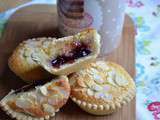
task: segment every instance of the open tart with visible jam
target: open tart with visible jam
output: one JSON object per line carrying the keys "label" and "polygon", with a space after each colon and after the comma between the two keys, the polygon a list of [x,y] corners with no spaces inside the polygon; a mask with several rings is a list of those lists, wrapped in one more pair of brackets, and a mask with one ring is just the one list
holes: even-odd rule
{"label": "open tart with visible jam", "polygon": [[92,29],[88,29],[86,30],[73,36],[66,37],[54,40],[48,45],[52,47],[47,47],[47,49],[43,49],[39,48],[32,54],[33,60],[39,64],[41,66],[47,71],[53,74],[58,75],[67,75],[71,73],[75,72],[83,68],[89,63],[95,59],[99,53],[100,49],[100,37],[96,30]]}
{"label": "open tart with visible jam", "polygon": [[12,71],[17,75],[24,80],[30,81],[44,79],[48,78],[51,74],[58,75],[67,75],[73,72],[75,72],[83,68],[89,63],[95,60],[98,55],[100,51],[100,36],[95,29],[87,29],[75,35],[57,39],[55,38],[42,38],[30,39],[21,43],[15,50],[9,60],[9,66]]}

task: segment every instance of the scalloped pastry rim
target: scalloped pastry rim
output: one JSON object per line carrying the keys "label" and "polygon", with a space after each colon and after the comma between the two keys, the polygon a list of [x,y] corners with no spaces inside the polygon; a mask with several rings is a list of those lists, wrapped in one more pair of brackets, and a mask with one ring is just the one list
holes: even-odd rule
{"label": "scalloped pastry rim", "polygon": [[106,113],[110,110],[117,110],[115,109],[120,108],[124,105],[130,102],[136,95],[136,94],[135,90],[132,90],[132,93],[130,90],[125,97],[121,100],[119,101],[115,101],[114,103],[112,102],[111,104],[107,104],[103,105],[105,104],[102,105],[92,104],[82,100],[75,98],[77,97],[70,96],[70,97],[74,102],[80,106],[87,107],[88,109],[92,109],[97,110],[106,111]]}

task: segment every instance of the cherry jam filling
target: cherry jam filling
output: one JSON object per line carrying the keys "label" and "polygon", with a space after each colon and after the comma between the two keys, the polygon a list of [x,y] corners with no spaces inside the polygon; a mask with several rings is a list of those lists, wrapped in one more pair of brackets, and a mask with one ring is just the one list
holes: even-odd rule
{"label": "cherry jam filling", "polygon": [[54,59],[51,61],[52,66],[58,68],[62,65],[68,63],[73,63],[76,59],[81,58],[87,56],[91,53],[91,49],[90,51],[89,46],[82,42],[78,41],[76,43],[75,41],[72,45],[73,49],[67,54],[63,54],[58,56]]}

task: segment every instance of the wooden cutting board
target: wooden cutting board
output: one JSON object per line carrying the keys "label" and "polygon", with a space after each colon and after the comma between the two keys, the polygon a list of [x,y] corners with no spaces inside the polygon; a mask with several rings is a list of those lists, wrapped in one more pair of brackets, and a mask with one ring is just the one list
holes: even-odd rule
{"label": "wooden cutting board", "polygon": [[[10,89],[14,89],[26,84],[23,82],[10,71],[7,65],[7,61],[8,57],[19,42],[26,39],[35,37],[48,36],[52,36],[56,37],[58,36],[57,25],[57,20],[56,7],[51,5],[32,5],[34,6],[27,7],[22,9],[18,11],[12,16],[11,17],[8,23],[4,32],[3,38],[0,41],[0,46],[1,50],[0,53],[1,57],[0,64],[1,71],[0,78],[0,98],[4,97],[10,90]],[[107,56],[106,57],[107,60],[110,60],[118,63],[122,65],[129,73],[133,78],[135,74],[135,42],[134,40],[135,36],[135,32],[133,23],[131,19],[126,14],[125,21],[122,39],[120,44],[118,48]],[[56,114],[56,116],[51,120],[135,120],[135,100],[133,100],[127,105],[123,107],[123,108],[112,114],[107,116],[95,116],[88,114],[84,112],[76,105],[70,100],[69,101],[63,108],[62,108],[60,112]],[[11,118],[6,115],[1,109],[0,112],[1,120],[11,120]]]}

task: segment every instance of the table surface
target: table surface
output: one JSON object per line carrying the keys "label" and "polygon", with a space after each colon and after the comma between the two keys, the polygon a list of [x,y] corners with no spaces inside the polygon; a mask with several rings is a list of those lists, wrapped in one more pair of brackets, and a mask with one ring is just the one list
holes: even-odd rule
{"label": "table surface", "polygon": [[[4,33],[2,40],[1,38],[2,43],[0,47],[4,47],[8,49],[2,49],[1,53],[3,53],[3,54],[6,59],[6,60],[2,61],[4,70],[2,75],[0,77],[1,81],[0,82],[0,96],[1,98],[6,94],[8,93],[10,89],[18,88],[19,87],[25,84],[17,77],[10,71],[7,65],[7,60],[8,57],[19,42],[28,38],[38,37],[43,36],[52,36],[56,37],[58,35],[56,29],[57,27],[56,12],[55,8],[51,5],[32,5],[34,6],[27,7],[20,10],[13,14],[9,20],[5,30]],[[127,16],[126,16],[123,33],[122,39],[119,47],[113,52],[107,56],[106,57],[107,60],[110,60],[118,63],[122,65],[129,73],[133,78],[135,74],[135,42],[134,40],[135,36],[135,32],[133,23],[131,19]],[[132,100],[129,104],[125,106],[121,109],[111,115],[107,116],[103,116],[99,117],[90,115],[84,112],[76,105],[70,100],[64,108],[52,119],[55,120],[109,120],[135,120],[135,100]],[[0,111],[0,113],[1,119],[5,120],[9,120],[10,118],[2,111]],[[6,44],[6,43],[10,43],[11,44]],[[38,13],[39,15],[36,14]]]}

